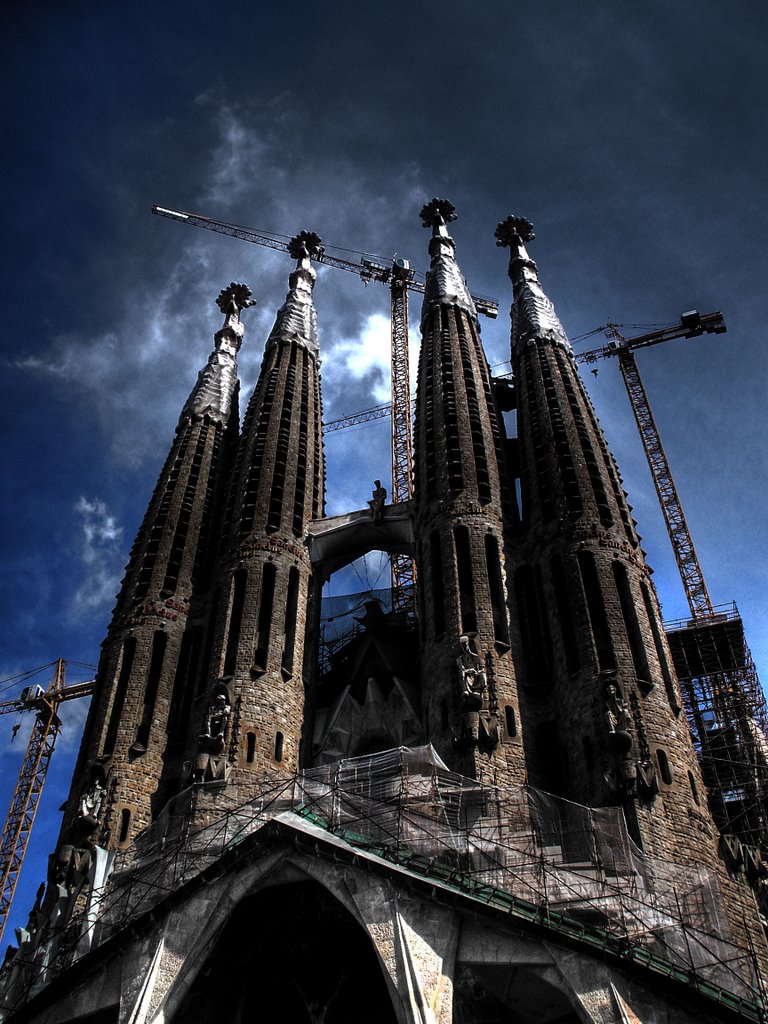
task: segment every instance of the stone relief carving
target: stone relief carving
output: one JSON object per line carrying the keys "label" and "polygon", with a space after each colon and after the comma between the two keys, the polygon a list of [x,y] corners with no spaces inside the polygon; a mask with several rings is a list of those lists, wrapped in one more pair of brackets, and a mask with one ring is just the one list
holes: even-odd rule
{"label": "stone relief carving", "polygon": [[457,664],[461,694],[462,722],[460,734],[457,740],[459,746],[481,746],[492,749],[499,741],[497,713],[498,707],[495,688],[492,682],[492,661],[489,655],[489,672],[474,644],[474,638],[469,635],[461,635],[459,639],[459,652]]}

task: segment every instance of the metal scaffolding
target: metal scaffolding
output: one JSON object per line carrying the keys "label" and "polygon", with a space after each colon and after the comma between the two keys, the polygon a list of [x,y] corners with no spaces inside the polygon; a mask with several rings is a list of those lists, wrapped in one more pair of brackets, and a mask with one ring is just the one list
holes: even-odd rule
{"label": "metal scaffolding", "polygon": [[257,798],[231,809],[212,824],[195,825],[196,788],[179,795],[126,853],[119,855],[111,879],[59,930],[32,937],[0,977],[4,1006],[22,1001],[24,994],[49,982],[78,958],[118,934],[183,886],[200,885],[226,854],[228,868],[241,859],[257,856],[262,842],[282,836],[269,826],[288,827],[299,845],[304,832],[311,855],[323,857],[322,833],[336,837],[326,853],[336,861],[346,849],[350,860],[360,857],[396,867],[473,902],[504,912],[519,925],[526,922],[550,933],[553,940],[577,941],[597,955],[610,955],[691,987],[755,1022],[766,1018],[753,951],[732,939],[724,916],[716,873],[704,866],[681,866],[642,854],[629,836],[620,808],[588,808],[525,786],[491,787],[449,771],[430,746],[413,749],[403,748],[346,760],[286,778],[267,777]]}
{"label": "metal scaffolding", "polygon": [[715,607],[712,614],[665,624],[666,631],[695,747],[699,756],[713,817],[721,835],[733,837],[752,851],[733,848],[731,855],[754,881],[760,875],[760,865],[755,858],[758,850],[768,858],[768,743],[765,737],[768,730],[768,708],[744,634],[743,624],[736,605]]}

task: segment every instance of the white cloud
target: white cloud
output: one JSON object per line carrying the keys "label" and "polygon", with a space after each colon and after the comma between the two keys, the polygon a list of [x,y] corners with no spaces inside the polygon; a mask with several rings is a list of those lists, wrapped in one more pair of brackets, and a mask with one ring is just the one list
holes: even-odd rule
{"label": "white cloud", "polygon": [[123,530],[102,500],[98,499],[89,500],[81,496],[74,509],[80,518],[82,531],[81,558],[85,572],[84,577],[73,598],[73,612],[80,614],[105,609],[113,600],[119,584],[122,555],[122,544]]}
{"label": "white cloud", "polygon": [[368,316],[359,339],[344,339],[338,342],[324,358],[324,366],[338,376],[345,372],[356,380],[365,381],[370,390],[372,404],[380,404],[388,401],[390,397],[390,319],[379,313]]}

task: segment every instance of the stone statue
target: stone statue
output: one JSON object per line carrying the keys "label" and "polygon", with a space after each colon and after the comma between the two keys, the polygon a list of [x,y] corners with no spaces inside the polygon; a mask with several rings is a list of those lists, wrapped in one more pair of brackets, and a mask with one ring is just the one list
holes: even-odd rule
{"label": "stone statue", "polygon": [[631,798],[637,794],[637,762],[633,752],[634,743],[631,712],[618,687],[612,682],[605,687],[605,713],[610,748],[620,762],[616,771],[616,785]]}
{"label": "stone statue", "polygon": [[221,739],[222,744],[227,722],[231,708],[226,692],[219,691],[209,705],[204,736],[209,739]]}
{"label": "stone statue", "polygon": [[383,512],[387,496],[387,490],[382,486],[381,481],[377,479],[374,482],[375,487],[372,493],[372,497],[368,503],[371,510],[374,522],[380,522],[383,516]]}
{"label": "stone statue", "polygon": [[614,684],[610,683],[606,688],[606,719],[609,733],[613,734],[622,733],[628,733],[631,737],[631,717],[627,703],[623,700],[620,692]]}
{"label": "stone statue", "polygon": [[480,738],[480,713],[483,707],[485,693],[487,686],[487,678],[482,659],[472,645],[469,636],[463,634],[459,639],[459,655],[457,660],[462,694],[462,703],[465,737],[473,744],[478,743]]}

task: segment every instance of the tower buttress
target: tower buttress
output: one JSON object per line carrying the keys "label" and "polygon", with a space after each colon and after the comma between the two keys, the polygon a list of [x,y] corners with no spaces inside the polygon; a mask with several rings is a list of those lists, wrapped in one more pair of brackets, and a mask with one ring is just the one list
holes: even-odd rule
{"label": "tower buttress", "polygon": [[501,784],[524,781],[519,708],[512,656],[505,572],[505,528],[512,521],[499,418],[492,393],[490,373],[482,346],[475,307],[455,259],[455,244],[445,225],[455,218],[450,202],[434,199],[422,209],[423,226],[433,228],[429,248],[431,260],[422,312],[422,339],[416,409],[415,464],[415,515],[422,652],[422,687],[427,733],[445,761],[458,772]]}
{"label": "tower buttress", "polygon": [[305,542],[306,523],[322,516],[324,503],[324,468],[318,338],[312,295],[316,274],[309,260],[321,240],[314,234],[303,232],[291,241],[291,253],[298,263],[290,278],[288,294],[267,341],[258,382],[247,410],[227,495],[219,569],[212,602],[208,688],[189,750],[195,782],[228,782],[226,801],[246,799],[262,785],[265,772],[289,775],[297,771],[301,761],[305,710],[305,637],[308,609],[314,597],[311,564]]}
{"label": "tower buttress", "polygon": [[[167,795],[177,790],[182,777],[177,740],[190,713],[193,681],[198,658],[197,641],[201,632],[199,600],[206,586],[217,511],[226,470],[226,457],[238,430],[237,402],[239,389],[236,358],[244,335],[240,311],[254,304],[245,285],[232,283],[216,300],[226,320],[214,337],[215,347],[184,406],[169,453],[132,549],[106,640],[103,645],[95,689],[61,832],[63,849],[71,851],[90,841],[109,847],[126,847],[135,833],[153,821]],[[63,861],[55,868],[59,880],[66,878],[71,866]]]}

